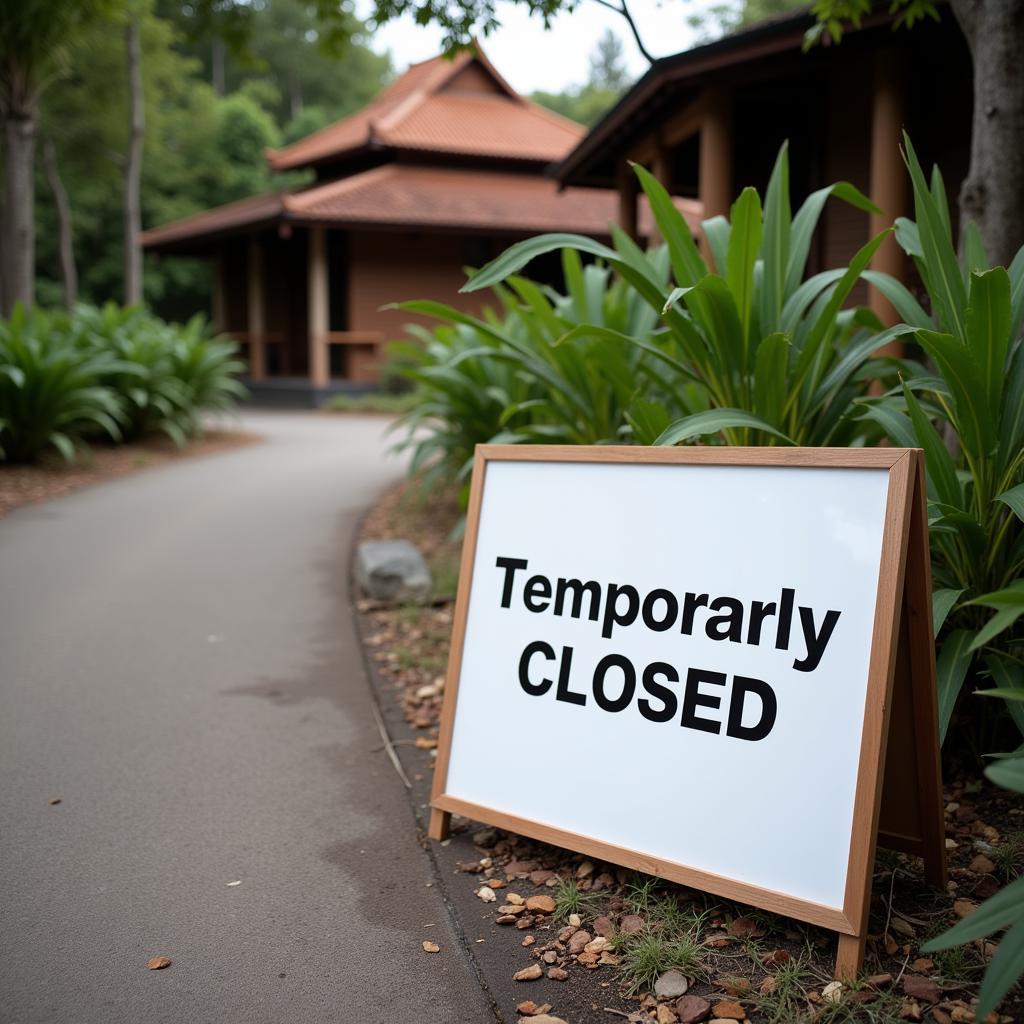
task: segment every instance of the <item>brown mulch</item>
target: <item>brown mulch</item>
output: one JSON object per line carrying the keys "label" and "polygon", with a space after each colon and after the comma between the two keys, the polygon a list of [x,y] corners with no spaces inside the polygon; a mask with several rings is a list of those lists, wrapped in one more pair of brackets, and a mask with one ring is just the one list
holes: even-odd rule
{"label": "brown mulch", "polygon": [[[924,955],[919,947],[1019,875],[1024,865],[1024,809],[1019,798],[986,783],[979,771],[959,769],[945,784],[949,887],[945,894],[928,888],[916,859],[881,849],[876,864],[865,970],[858,987],[846,990],[841,1008],[822,995],[831,975],[835,946],[832,934],[666,883],[659,891],[684,912],[706,913],[702,934],[712,975],[690,989],[712,1003],[737,999],[752,1022],[815,1021],[884,1022],[906,1020],[943,1024],[970,1020],[984,970],[997,948],[995,941],[979,941],[945,954]],[[518,889],[554,893],[572,879],[588,908],[582,924],[592,936],[620,934],[625,927],[662,928],[653,917],[649,921],[636,905],[636,877],[612,864],[593,863],[578,854],[455,819],[455,830],[473,838],[474,859],[458,866],[474,891],[493,880],[497,901],[480,905],[499,923],[518,931],[532,917],[504,904],[503,888],[521,879]],[[429,778],[436,750],[452,616],[451,603],[435,602],[432,606],[383,609],[364,604],[364,638],[370,657],[408,722],[420,761],[415,778]],[[457,564],[460,542],[452,533],[462,514],[453,494],[435,491],[425,495],[415,482],[406,482],[385,495],[363,521],[362,540],[403,537],[418,545],[432,563]],[[522,956],[544,957],[543,963],[591,988],[595,1007],[610,983],[624,993],[618,949],[581,955],[570,940],[575,929],[563,920],[552,941],[523,950],[516,939],[509,972],[525,967]],[[682,1006],[660,1004],[647,990],[628,995],[635,1009],[628,1019],[656,1023],[681,1019]],[[779,965],[798,961],[804,966],[797,1009],[771,1002]],[[1018,986],[989,1020],[1024,1020],[1024,996]]]}
{"label": "brown mulch", "polygon": [[97,446],[81,451],[73,462],[66,462],[57,452],[47,452],[35,463],[27,465],[0,464],[0,518],[20,506],[49,500],[91,484],[165,463],[208,454],[261,440],[259,436],[239,431],[212,430],[180,450],[169,438],[159,437],[120,446]]}

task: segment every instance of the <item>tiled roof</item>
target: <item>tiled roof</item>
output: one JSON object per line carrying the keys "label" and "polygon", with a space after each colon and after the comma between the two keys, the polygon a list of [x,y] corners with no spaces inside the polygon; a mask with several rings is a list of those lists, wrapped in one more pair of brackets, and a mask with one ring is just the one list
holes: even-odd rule
{"label": "tiled roof", "polygon": [[[510,88],[478,49],[461,53],[451,60],[439,57],[413,66],[362,110],[282,149],[268,151],[267,158],[273,170],[286,170],[321,163],[370,146],[543,162],[562,160],[585,134],[585,128],[521,97]],[[466,75],[474,67],[480,73],[471,81]]]}
{"label": "tiled roof", "polygon": [[[391,163],[343,179],[299,191],[255,197],[212,210],[145,232],[143,240],[147,248],[169,247],[275,220],[336,226],[374,226],[476,230],[485,232],[529,234],[557,230],[604,236],[617,215],[617,194],[603,189],[569,188],[559,192],[555,183],[535,175],[430,167]],[[696,230],[700,219],[700,204],[689,200],[676,200],[692,229]],[[641,204],[641,231],[646,234],[651,226],[649,211]]]}

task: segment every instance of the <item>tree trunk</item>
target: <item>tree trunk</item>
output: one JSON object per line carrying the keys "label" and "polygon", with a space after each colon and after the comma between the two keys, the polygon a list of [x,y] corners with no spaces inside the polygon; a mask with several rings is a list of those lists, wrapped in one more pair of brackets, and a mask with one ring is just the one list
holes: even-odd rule
{"label": "tree trunk", "polygon": [[5,168],[4,179],[4,216],[0,233],[0,270],[3,276],[4,315],[9,315],[17,301],[30,308],[34,300],[34,160],[35,120],[34,111],[4,115]]}
{"label": "tree trunk", "polygon": [[142,270],[140,184],[144,123],[139,24],[137,18],[132,17],[126,27],[126,48],[129,90],[130,130],[128,151],[124,166],[124,305],[136,305],[142,302]]}
{"label": "tree trunk", "polygon": [[970,166],[960,194],[961,223],[972,221],[978,226],[991,264],[1008,265],[1024,240],[1024,60],[1024,5],[1018,0],[952,0],[953,10],[969,46],[972,58],[974,90]]}
{"label": "tree trunk", "polygon": [[77,301],[78,285],[73,246],[73,231],[69,200],[58,169],[55,147],[51,139],[46,139],[43,146],[43,158],[46,177],[53,195],[58,221],[59,247],[59,260],[64,302],[67,309],[72,312]]}
{"label": "tree trunk", "polygon": [[213,89],[218,97],[223,97],[225,93],[225,43],[221,37],[214,35],[211,40],[211,73]]}

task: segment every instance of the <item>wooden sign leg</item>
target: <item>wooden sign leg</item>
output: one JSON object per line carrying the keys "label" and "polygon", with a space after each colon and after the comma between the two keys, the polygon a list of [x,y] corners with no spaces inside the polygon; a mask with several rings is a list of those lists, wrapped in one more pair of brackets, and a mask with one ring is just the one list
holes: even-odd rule
{"label": "wooden sign leg", "polygon": [[435,808],[431,808],[428,830],[428,837],[437,841],[443,841],[449,837],[451,816],[450,812],[446,812]]}
{"label": "wooden sign leg", "polygon": [[855,978],[860,971],[863,962],[865,943],[865,934],[855,935],[839,934],[835,971],[835,979],[840,980],[849,980]]}

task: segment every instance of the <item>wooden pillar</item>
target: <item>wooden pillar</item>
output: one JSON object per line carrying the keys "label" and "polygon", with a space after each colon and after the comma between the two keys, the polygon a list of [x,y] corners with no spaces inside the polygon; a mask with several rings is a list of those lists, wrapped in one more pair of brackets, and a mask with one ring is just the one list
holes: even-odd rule
{"label": "wooden pillar", "polygon": [[[870,198],[883,212],[881,216],[870,214],[870,238],[892,224],[895,218],[906,214],[908,206],[908,177],[900,152],[901,134],[905,119],[905,94],[898,51],[888,48],[875,54],[871,131],[870,172]],[[871,262],[872,269],[887,273],[902,281],[906,281],[907,262],[904,253],[891,235],[877,251]],[[893,325],[900,319],[894,308],[876,288],[869,289],[869,306],[886,325]],[[899,354],[903,348],[897,341],[883,348],[886,353]]]}
{"label": "wooden pillar", "polygon": [[253,380],[261,380],[266,376],[264,270],[263,243],[257,235],[249,239],[248,254],[247,321],[247,335],[249,347],[249,361],[250,375]]}
{"label": "wooden pillar", "polygon": [[308,321],[309,375],[310,383],[317,388],[325,388],[329,385],[330,375],[328,341],[327,336],[329,329],[329,298],[326,233],[323,227],[311,227],[308,231]]}
{"label": "wooden pillar", "polygon": [[[699,170],[699,198],[703,206],[703,220],[719,215],[728,216],[733,197],[732,122],[732,99],[726,92],[712,86],[705,97],[704,115],[701,124]],[[701,243],[705,260],[711,260],[711,253],[703,237]],[[725,268],[718,268],[720,273],[724,273]]]}
{"label": "wooden pillar", "polygon": [[219,334],[227,332],[227,309],[225,271],[224,262],[225,258],[222,250],[219,250],[214,258],[213,265],[213,276],[211,298],[211,317],[212,327],[215,333]]}
{"label": "wooden pillar", "polygon": [[638,237],[638,205],[639,183],[635,173],[628,163],[624,162],[620,166],[618,174],[619,214],[618,222],[623,231],[636,241]]}

